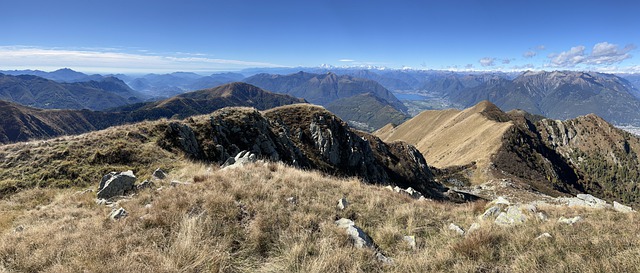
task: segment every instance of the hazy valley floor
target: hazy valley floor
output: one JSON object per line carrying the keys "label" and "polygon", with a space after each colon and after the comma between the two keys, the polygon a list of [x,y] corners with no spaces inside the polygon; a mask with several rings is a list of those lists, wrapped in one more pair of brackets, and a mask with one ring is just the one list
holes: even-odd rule
{"label": "hazy valley floor", "polygon": [[[625,214],[607,210],[592,210],[540,205],[537,209],[548,215],[548,221],[535,219],[510,227],[503,227],[477,219],[490,205],[483,201],[464,204],[442,203],[415,199],[377,186],[367,185],[356,179],[337,179],[314,172],[301,171],[278,163],[259,163],[238,168],[226,169],[194,163],[175,169],[166,180],[155,180],[155,187],[118,200],[112,207],[96,204],[95,193],[76,189],[37,188],[26,190],[0,200],[0,272],[640,272],[640,219],[636,213]],[[342,217],[351,219],[372,237],[381,252],[394,260],[392,264],[380,263],[374,256],[374,250],[355,248],[343,230],[337,227],[333,221]],[[108,219],[112,208],[123,207],[129,215],[118,220]],[[583,217],[582,221],[569,225],[556,221],[561,217],[579,216]],[[452,222],[467,230],[466,235],[459,235],[447,228]],[[344,210],[337,209],[337,200],[343,197],[351,204]],[[403,240],[403,236],[415,236],[415,249]],[[473,223],[480,223],[480,228],[473,231],[468,230]],[[174,187],[168,184],[173,180],[185,182]],[[552,237],[535,239],[544,233],[549,233]]]}

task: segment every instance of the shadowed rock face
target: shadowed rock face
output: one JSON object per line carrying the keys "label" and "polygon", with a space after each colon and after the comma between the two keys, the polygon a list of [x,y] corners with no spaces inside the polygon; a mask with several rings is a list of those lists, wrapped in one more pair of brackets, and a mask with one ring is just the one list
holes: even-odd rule
{"label": "shadowed rock face", "polygon": [[[321,107],[303,104],[276,108],[262,113],[252,108],[224,108],[213,113],[207,122],[190,121],[182,126],[172,125],[164,125],[164,135],[158,140],[161,147],[169,150],[179,149],[195,159],[221,162],[243,150],[256,154],[260,158],[282,161],[306,169],[314,169],[337,176],[357,176],[370,183],[396,185],[404,188],[411,187],[420,191],[427,196],[440,199],[445,188],[433,181],[433,177],[424,158],[413,146],[400,142],[386,144],[377,137],[350,129],[345,122]],[[195,149],[190,145],[181,145],[185,134],[181,131],[193,131],[199,148]]]}

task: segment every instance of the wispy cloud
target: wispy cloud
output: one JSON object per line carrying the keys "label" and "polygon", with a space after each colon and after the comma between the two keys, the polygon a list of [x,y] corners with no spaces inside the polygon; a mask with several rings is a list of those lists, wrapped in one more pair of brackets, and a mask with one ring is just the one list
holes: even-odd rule
{"label": "wispy cloud", "polygon": [[528,50],[530,51],[527,51],[523,53],[523,57],[527,58],[531,58],[537,55],[537,52],[532,50]]}
{"label": "wispy cloud", "polygon": [[138,50],[134,53],[127,53],[115,50],[87,49],[58,49],[17,46],[1,46],[0,51],[0,69],[38,69],[49,70],[67,67],[83,71],[98,72],[160,72],[183,71],[204,71],[233,70],[254,67],[279,67],[280,65],[262,62],[213,58],[207,57],[199,53],[177,53],[173,56],[144,53]]}
{"label": "wispy cloud", "polygon": [[553,53],[548,55],[550,62],[550,66],[557,67],[566,67],[571,68],[580,65],[610,65],[617,64],[627,59],[633,58],[629,52],[637,47],[632,44],[630,44],[621,49],[618,45],[605,42],[601,43],[595,44],[590,53],[585,52],[586,48],[585,46],[581,45],[573,47],[569,50],[557,54]]}
{"label": "wispy cloud", "polygon": [[355,60],[351,59],[340,59],[339,62],[355,62]]}
{"label": "wispy cloud", "polygon": [[479,61],[480,65],[484,67],[493,66],[495,65],[496,58],[488,57],[484,57],[486,58],[481,58]]}

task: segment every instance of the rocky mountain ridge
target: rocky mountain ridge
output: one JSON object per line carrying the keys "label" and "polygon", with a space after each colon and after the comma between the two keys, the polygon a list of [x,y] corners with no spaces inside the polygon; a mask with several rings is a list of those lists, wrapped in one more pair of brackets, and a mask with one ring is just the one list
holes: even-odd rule
{"label": "rocky mountain ridge", "polygon": [[[386,143],[371,135],[350,129],[347,124],[323,108],[311,105],[301,104],[280,107],[263,112],[250,108],[224,108],[206,116],[198,116],[179,121],[162,120],[122,126],[75,137],[68,137],[41,142],[31,142],[0,146],[1,186],[0,192],[7,194],[36,185],[46,186],[51,185],[84,185],[99,180],[105,173],[126,168],[135,172],[148,165],[163,162],[168,169],[180,163],[179,158],[184,157],[201,162],[215,162],[219,164],[245,150],[259,158],[287,163],[302,169],[318,170],[326,174],[342,177],[359,177],[370,183],[398,186],[405,188],[411,187],[429,198],[460,200],[458,194],[450,197],[445,194],[447,189],[433,180],[433,175],[421,154],[412,146],[402,142]],[[42,151],[35,154],[29,151]]]}
{"label": "rocky mountain ridge", "polygon": [[[466,110],[427,111],[397,127],[388,126],[374,133],[386,141],[403,140],[415,145],[432,165],[444,170],[445,180],[458,185],[479,185],[491,180],[506,180],[518,184],[522,189],[538,191],[553,196],[569,193],[590,193],[601,198],[636,204],[639,190],[636,185],[639,162],[637,156],[640,151],[640,139],[607,123],[604,119],[592,114],[565,121],[546,119],[520,111],[503,112],[493,104],[486,101]],[[458,148],[462,149],[463,153],[456,153]]]}

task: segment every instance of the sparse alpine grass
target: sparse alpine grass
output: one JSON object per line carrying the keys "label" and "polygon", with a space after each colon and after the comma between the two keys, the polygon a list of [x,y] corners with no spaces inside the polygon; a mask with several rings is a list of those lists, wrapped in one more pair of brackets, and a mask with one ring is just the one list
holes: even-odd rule
{"label": "sparse alpine grass", "polygon": [[[640,220],[637,214],[624,214],[606,210],[576,210],[567,208],[539,207],[551,216],[548,222],[533,220],[518,226],[506,228],[484,222],[480,229],[461,237],[446,228],[452,222],[467,230],[486,206],[485,202],[457,204],[415,200],[377,186],[367,185],[356,179],[337,179],[314,172],[298,170],[279,163],[257,163],[238,168],[221,170],[215,166],[188,162],[170,172],[168,178],[155,184],[162,190],[148,189],[118,201],[116,208],[121,206],[129,212],[128,216],[117,221],[108,219],[111,208],[95,203],[95,192],[80,192],[76,189],[42,188],[27,189],[0,200],[0,272],[640,272],[640,238],[638,231]],[[384,265],[375,259],[373,250],[354,248],[343,231],[335,226],[334,221],[342,217],[349,218],[370,235],[383,253],[394,259],[393,265]],[[571,217],[579,214],[584,220],[571,226],[555,221],[561,216]],[[402,239],[406,234],[415,236],[417,244],[414,250]],[[344,197],[351,203],[344,211],[337,208],[337,200]],[[544,232],[551,233],[551,238],[534,239]],[[191,183],[170,187],[171,180]],[[152,168],[140,172],[152,173]]]}

